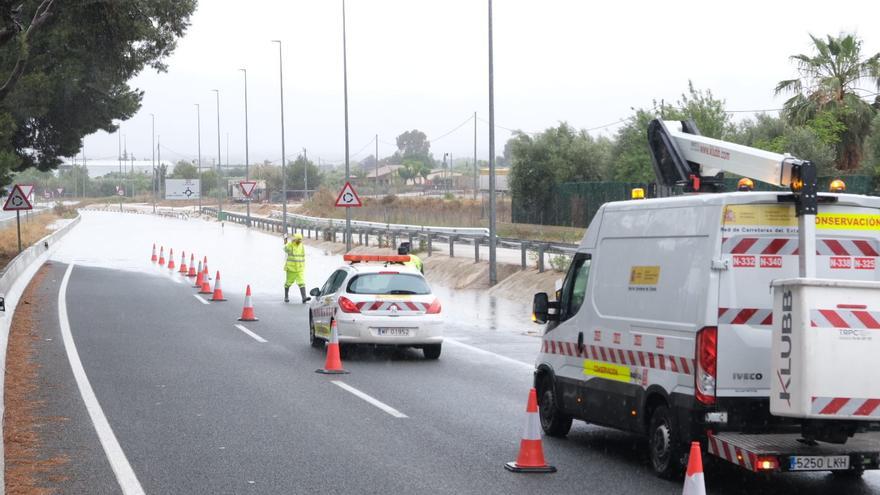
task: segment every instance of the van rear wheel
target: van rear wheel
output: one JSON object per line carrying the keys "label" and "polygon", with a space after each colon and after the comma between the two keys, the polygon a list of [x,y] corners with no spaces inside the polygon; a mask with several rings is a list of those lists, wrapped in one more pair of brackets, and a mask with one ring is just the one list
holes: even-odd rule
{"label": "van rear wheel", "polygon": [[559,408],[558,399],[555,393],[555,389],[552,378],[546,377],[541,383],[539,402],[539,414],[541,425],[543,430],[548,436],[557,437],[565,437],[571,429],[572,423],[572,417],[563,413]]}
{"label": "van rear wheel", "polygon": [[649,448],[650,458],[653,470],[660,478],[673,479],[681,477],[683,470],[683,450],[679,430],[673,415],[666,405],[660,405],[654,411],[651,417],[649,431]]}

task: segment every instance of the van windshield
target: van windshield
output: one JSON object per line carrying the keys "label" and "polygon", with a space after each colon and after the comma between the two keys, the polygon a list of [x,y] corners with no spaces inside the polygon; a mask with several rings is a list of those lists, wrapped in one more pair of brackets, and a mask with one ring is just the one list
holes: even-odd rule
{"label": "van windshield", "polygon": [[365,274],[354,277],[349,284],[347,291],[352,294],[368,294],[389,295],[393,294],[408,295],[426,295],[431,293],[430,289],[423,277],[413,274],[389,273],[374,273],[370,274]]}

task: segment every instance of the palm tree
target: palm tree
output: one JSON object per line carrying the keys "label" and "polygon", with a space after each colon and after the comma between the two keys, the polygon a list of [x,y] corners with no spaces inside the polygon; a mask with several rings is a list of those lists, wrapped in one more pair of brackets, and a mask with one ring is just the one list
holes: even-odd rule
{"label": "palm tree", "polygon": [[[800,78],[780,81],[774,90],[777,95],[783,93],[794,94],[784,103],[783,116],[793,125],[811,125],[827,143],[837,147],[836,167],[843,171],[852,171],[858,167],[862,156],[864,142],[871,130],[871,123],[880,106],[880,99],[877,95],[880,88],[880,52],[861,60],[861,41],[852,34],[842,34],[837,37],[829,35],[824,40],[811,35],[815,55],[798,54],[790,57],[797,65]],[[875,96],[873,105],[866,102],[863,97]],[[860,86],[866,83],[872,85],[874,89],[867,89]]]}

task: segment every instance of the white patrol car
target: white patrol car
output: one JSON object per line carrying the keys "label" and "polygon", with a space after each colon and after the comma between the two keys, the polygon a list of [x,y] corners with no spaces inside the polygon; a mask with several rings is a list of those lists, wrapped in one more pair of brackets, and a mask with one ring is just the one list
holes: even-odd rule
{"label": "white patrol car", "polygon": [[331,274],[321,289],[315,288],[310,293],[314,298],[310,304],[310,341],[313,346],[320,347],[330,338],[331,324],[335,319],[341,351],[354,344],[411,347],[421,348],[426,359],[438,359],[441,353],[442,329],[441,305],[423,276],[414,267],[402,264],[409,260],[409,256],[345,255],[344,260],[350,263],[341,267]]}

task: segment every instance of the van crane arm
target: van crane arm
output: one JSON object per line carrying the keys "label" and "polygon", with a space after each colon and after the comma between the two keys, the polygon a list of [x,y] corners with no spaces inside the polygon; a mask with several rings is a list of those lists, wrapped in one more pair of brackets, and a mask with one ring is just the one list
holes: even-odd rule
{"label": "van crane arm", "polygon": [[781,187],[789,187],[793,195],[779,198],[794,201],[799,222],[799,261],[801,277],[815,278],[815,218],[818,200],[816,168],[812,162],[798,159],[787,154],[780,154],[724,141],[700,135],[693,121],[665,121],[655,118],[648,125],[648,139],[653,165],[659,184],[666,186],[683,186],[686,192],[719,192],[722,188],[721,180],[725,171]]}

